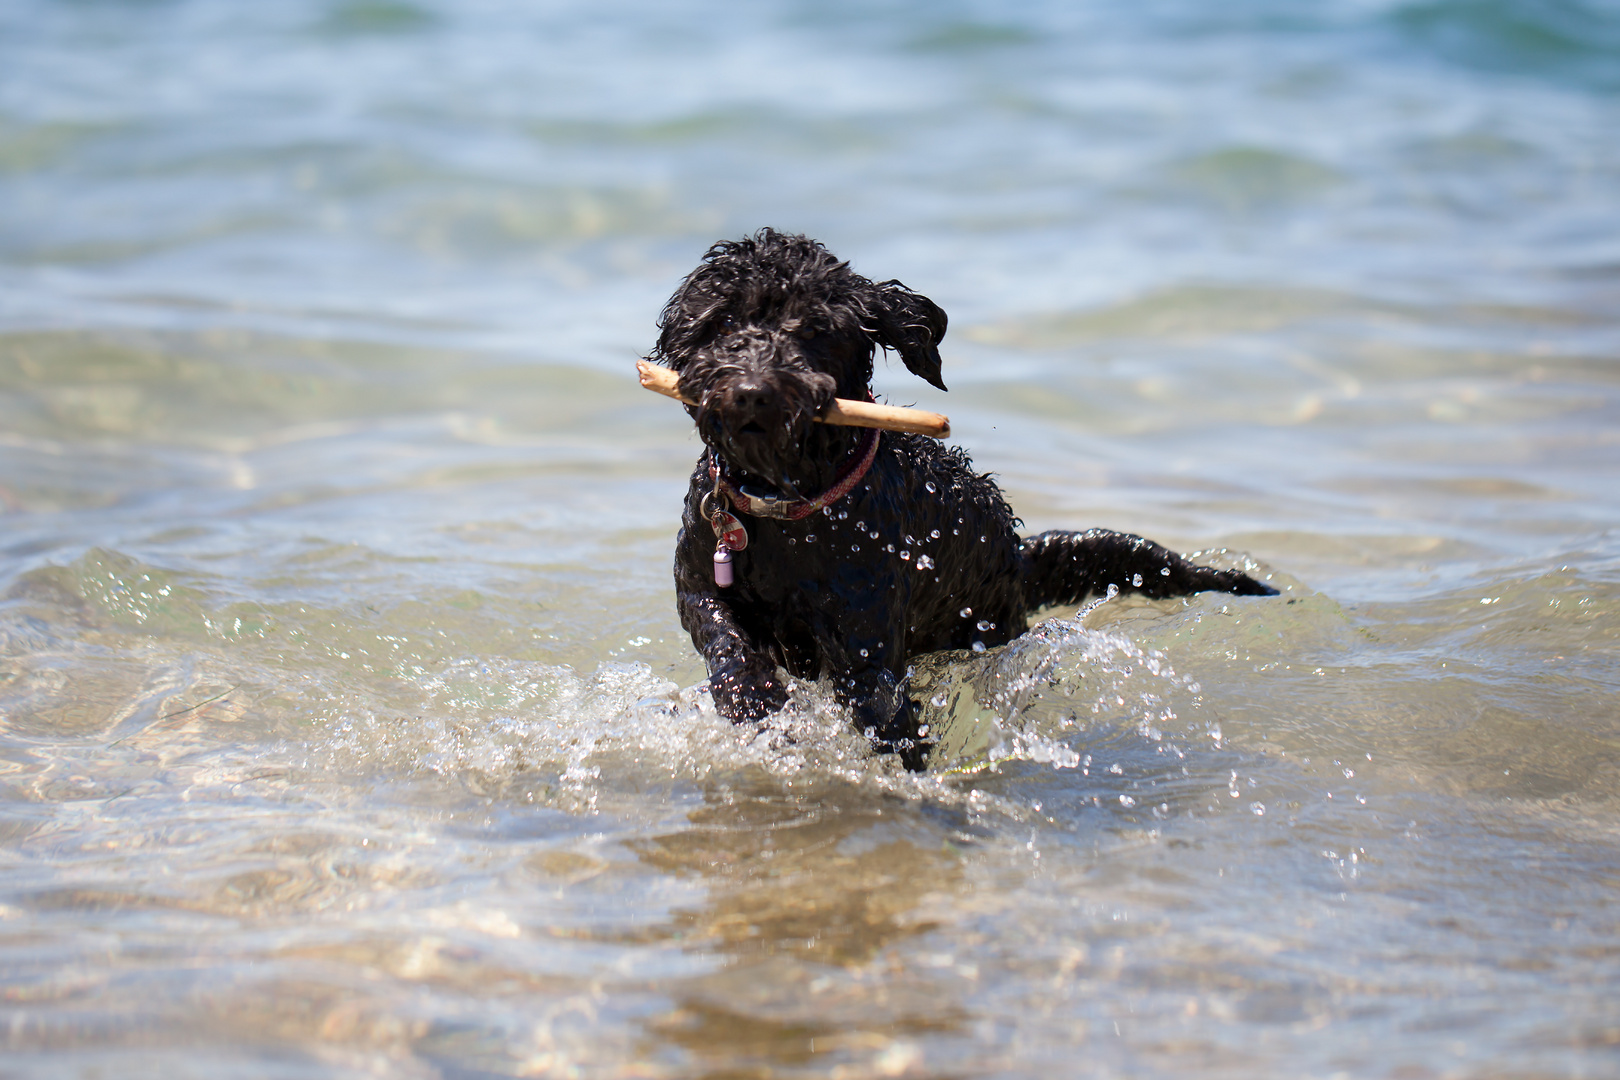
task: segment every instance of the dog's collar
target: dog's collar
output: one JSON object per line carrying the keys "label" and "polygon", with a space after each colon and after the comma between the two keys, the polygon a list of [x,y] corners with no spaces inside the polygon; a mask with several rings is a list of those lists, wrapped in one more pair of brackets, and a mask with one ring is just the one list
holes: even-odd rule
{"label": "dog's collar", "polygon": [[717,488],[737,511],[755,516],[789,520],[800,520],[836,502],[850,491],[866,474],[875,459],[881,433],[875,428],[868,428],[864,437],[838,474],[832,486],[815,498],[784,499],[747,494],[726,480],[717,453],[710,449],[710,475]]}

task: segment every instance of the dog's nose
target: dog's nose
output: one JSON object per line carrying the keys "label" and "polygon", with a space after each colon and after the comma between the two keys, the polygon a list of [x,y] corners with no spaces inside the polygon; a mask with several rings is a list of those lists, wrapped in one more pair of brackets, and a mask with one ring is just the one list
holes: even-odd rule
{"label": "dog's nose", "polygon": [[769,417],[775,411],[775,395],[763,383],[747,380],[735,384],[732,388],[730,396],[730,410],[740,422],[758,421]]}

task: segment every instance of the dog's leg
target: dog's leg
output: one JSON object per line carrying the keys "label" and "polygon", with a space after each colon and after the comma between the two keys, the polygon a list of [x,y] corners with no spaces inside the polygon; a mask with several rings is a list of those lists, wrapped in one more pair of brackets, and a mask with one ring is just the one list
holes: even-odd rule
{"label": "dog's leg", "polygon": [[733,722],[759,721],[783,706],[788,695],[776,671],[781,658],[765,636],[732,605],[738,590],[722,591],[715,581],[713,533],[702,511],[704,493],[712,486],[704,459],[700,459],[694,471],[676,543],[674,574],[679,620],[704,658],[709,675],[708,684],[718,712]]}
{"label": "dog's leg", "polygon": [[1022,539],[1020,552],[1024,568],[1023,580],[1026,602],[1031,610],[1047,604],[1073,604],[1116,585],[1121,592],[1137,592],[1156,598],[1208,591],[1258,596],[1276,595],[1277,590],[1236,570],[1218,570],[1193,563],[1162,546],[1138,536],[1096,529],[1083,532],[1051,531]]}
{"label": "dog's leg", "polygon": [[705,660],[709,675],[708,684],[718,712],[734,722],[758,721],[782,707],[786,700],[786,692],[777,673],[777,659],[769,649],[762,647],[740,623],[730,606],[712,594],[682,591],[677,595],[681,622]]}
{"label": "dog's leg", "polygon": [[876,753],[895,753],[907,769],[918,772],[925,767],[928,744],[918,736],[919,710],[905,690],[905,634],[898,622],[891,624],[887,606],[872,611],[842,611],[840,617],[823,625],[818,635],[827,669],[839,673],[834,680],[835,694],[850,708],[853,727],[868,737]]}
{"label": "dog's leg", "polygon": [[918,736],[919,708],[905,691],[904,683],[890,672],[875,667],[856,672],[845,681],[845,690],[840,696],[850,705],[854,727],[867,736],[877,753],[895,753],[909,771],[920,771],[925,767],[929,743]]}

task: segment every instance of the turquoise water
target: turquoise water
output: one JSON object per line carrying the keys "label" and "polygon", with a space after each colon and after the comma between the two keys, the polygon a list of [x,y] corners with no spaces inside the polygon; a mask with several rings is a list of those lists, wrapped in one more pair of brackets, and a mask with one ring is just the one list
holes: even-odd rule
{"label": "turquoise water", "polygon": [[[30,1076],[1617,1076],[1620,1064],[1620,7],[1592,2],[1065,5],[572,5],[14,0],[0,10],[0,1073]],[[668,564],[695,439],[684,413],[634,384],[661,303],[710,242],[767,225],[814,234],[869,277],[902,279],[950,312],[943,395],[894,366],[877,383],[889,400],[940,410],[1031,528],[1120,527],[1270,578],[1280,599],[1106,600],[990,655],[934,657],[917,674],[947,749],[922,777],[870,756],[821,687],[803,685],[771,729],[744,732],[715,717],[675,613]]]}

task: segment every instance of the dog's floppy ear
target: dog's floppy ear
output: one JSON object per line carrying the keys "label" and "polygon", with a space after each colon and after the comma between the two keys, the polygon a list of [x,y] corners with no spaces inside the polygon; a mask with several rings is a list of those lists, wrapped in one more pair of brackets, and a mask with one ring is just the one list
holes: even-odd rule
{"label": "dog's floppy ear", "polygon": [[947,314],[929,299],[908,289],[898,280],[890,280],[873,285],[868,307],[874,324],[870,329],[879,344],[897,351],[908,369],[943,391],[947,389],[941,378],[941,361],[938,346],[947,329]]}

